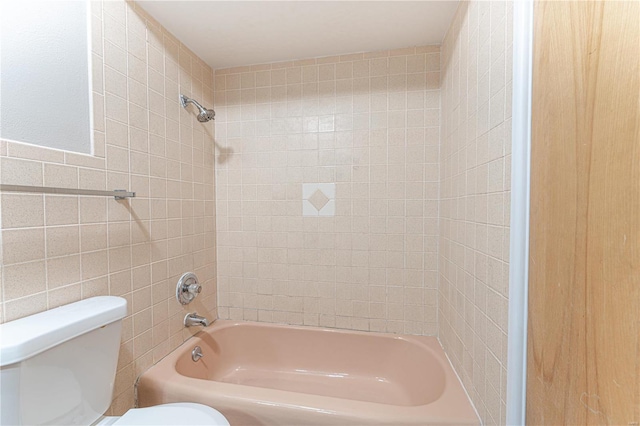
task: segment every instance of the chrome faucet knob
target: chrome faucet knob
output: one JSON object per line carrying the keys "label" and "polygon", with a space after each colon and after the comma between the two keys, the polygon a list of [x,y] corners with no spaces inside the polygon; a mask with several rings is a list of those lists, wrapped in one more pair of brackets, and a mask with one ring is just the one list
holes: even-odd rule
{"label": "chrome faucet knob", "polygon": [[199,283],[195,273],[189,272],[182,275],[179,280],[176,287],[176,297],[179,302],[183,305],[187,305],[202,291],[202,287]]}
{"label": "chrome faucet knob", "polygon": [[192,359],[195,362],[199,361],[200,359],[204,357],[204,354],[203,354],[200,346],[195,346],[191,353]]}

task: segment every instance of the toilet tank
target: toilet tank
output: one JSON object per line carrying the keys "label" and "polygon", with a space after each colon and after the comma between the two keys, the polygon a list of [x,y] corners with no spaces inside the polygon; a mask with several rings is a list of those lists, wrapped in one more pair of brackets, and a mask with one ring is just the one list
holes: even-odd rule
{"label": "toilet tank", "polygon": [[87,299],[0,325],[0,425],[90,425],[104,414],[111,402],[120,344],[122,320],[127,314],[126,300],[120,297],[102,296]]}

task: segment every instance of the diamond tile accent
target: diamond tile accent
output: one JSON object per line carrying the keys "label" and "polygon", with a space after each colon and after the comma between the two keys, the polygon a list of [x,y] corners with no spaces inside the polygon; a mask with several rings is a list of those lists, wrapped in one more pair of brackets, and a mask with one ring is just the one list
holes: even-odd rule
{"label": "diamond tile accent", "polygon": [[331,200],[319,189],[318,189],[309,197],[308,201],[319,211]]}
{"label": "diamond tile accent", "polygon": [[302,216],[330,217],[335,216],[336,208],[336,187],[335,183],[302,183]]}

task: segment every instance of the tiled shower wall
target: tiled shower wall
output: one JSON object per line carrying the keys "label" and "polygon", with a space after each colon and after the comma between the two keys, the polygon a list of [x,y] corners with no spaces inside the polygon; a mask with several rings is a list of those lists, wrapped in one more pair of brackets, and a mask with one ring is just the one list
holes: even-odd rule
{"label": "tiled shower wall", "polygon": [[414,48],[244,67],[215,71],[216,143],[225,156],[216,166],[219,317],[378,331],[423,334],[437,334],[437,273],[440,101],[440,57],[438,45]]}
{"label": "tiled shower wall", "polygon": [[47,186],[92,189],[129,189],[138,193],[135,199],[117,202],[114,198],[10,193],[5,191],[0,197],[2,229],[0,319],[8,321],[88,297],[99,295],[118,295],[127,299],[129,312],[123,323],[123,334],[111,414],[119,414],[134,406],[133,384],[136,376],[183,342],[190,334],[181,324],[186,311],[175,301],[175,285],[182,272],[195,271],[203,285],[203,292],[189,309],[216,319],[215,226],[213,124],[198,124],[192,111],[186,112],[178,105],[178,94],[182,92],[210,106],[213,102],[213,74],[211,69],[133,3],[91,1],[95,156],[82,155],[4,141],[0,145],[0,176],[3,184]]}
{"label": "tiled shower wall", "polygon": [[479,412],[484,424],[505,424],[508,290],[511,136],[512,61],[512,3],[474,1],[461,3],[442,46],[442,124],[440,204],[439,299],[439,337]]}

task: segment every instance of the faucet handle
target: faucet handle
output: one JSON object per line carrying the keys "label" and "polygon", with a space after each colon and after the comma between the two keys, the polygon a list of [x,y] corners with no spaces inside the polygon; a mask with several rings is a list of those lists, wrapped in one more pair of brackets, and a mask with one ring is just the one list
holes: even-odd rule
{"label": "faucet handle", "polygon": [[197,362],[200,359],[204,357],[204,354],[203,354],[200,346],[195,346],[191,353],[193,362]]}
{"label": "faucet handle", "polygon": [[190,303],[201,291],[202,287],[199,283],[197,278],[195,274],[191,272],[187,272],[181,276],[177,284],[176,289],[176,298],[182,305],[186,305]]}

